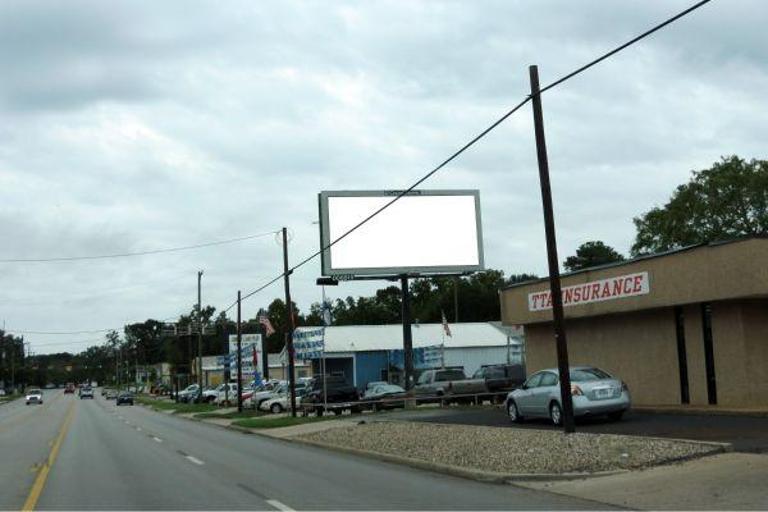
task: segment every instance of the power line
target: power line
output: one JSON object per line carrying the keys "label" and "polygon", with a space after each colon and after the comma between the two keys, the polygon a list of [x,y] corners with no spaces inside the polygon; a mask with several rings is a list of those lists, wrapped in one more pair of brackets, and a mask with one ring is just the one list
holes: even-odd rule
{"label": "power line", "polygon": [[223,240],[208,242],[191,245],[143,251],[100,255],[92,255],[44,258],[20,258],[0,259],[0,263],[32,263],[55,262],[62,262],[119,258],[141,256],[176,252],[203,248],[239,242],[263,237],[275,234],[277,231],[268,232],[244,236]]}
{"label": "power line", "polygon": [[[324,247],[307,257],[288,270],[289,275],[327,250],[374,218],[435,174],[475,144],[521,108],[531,99],[530,95],[498,119],[432,170],[423,176],[408,188],[400,193],[387,203]],[[595,59],[558,79],[540,90],[539,94],[554,88],[625,49],[710,2],[712,0],[702,0],[681,12],[621,45],[607,52]],[[241,301],[246,299],[261,291],[285,276],[285,271],[261,286],[242,297]],[[238,303],[236,301],[223,311],[228,311]]]}

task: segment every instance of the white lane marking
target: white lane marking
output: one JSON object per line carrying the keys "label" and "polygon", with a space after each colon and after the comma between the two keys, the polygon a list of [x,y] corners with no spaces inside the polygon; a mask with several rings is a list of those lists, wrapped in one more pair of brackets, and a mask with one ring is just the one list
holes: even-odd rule
{"label": "white lane marking", "polygon": [[162,443],[162,439],[161,439],[157,437],[153,437],[152,439],[157,442],[160,443]]}
{"label": "white lane marking", "polygon": [[294,509],[291,508],[277,500],[271,499],[270,500],[266,500],[267,503],[272,506],[278,510],[286,512],[294,512]]}
{"label": "white lane marking", "polygon": [[188,455],[185,458],[197,465],[202,465],[205,463],[199,459],[195,458],[194,456]]}

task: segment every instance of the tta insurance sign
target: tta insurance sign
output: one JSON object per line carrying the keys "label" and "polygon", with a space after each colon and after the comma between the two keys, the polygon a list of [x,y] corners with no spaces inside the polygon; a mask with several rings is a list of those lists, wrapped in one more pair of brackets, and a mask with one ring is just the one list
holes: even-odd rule
{"label": "tta insurance sign", "polygon": [[[641,272],[566,287],[562,289],[562,298],[564,307],[611,300],[648,294],[650,289],[648,272]],[[552,301],[551,292],[547,290],[528,294],[528,301],[529,311],[540,311],[552,309]]]}

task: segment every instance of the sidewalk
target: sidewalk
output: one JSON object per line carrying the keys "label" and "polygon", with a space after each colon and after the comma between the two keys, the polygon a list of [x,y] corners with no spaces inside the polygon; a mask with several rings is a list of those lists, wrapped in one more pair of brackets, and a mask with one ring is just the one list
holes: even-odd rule
{"label": "sidewalk", "polygon": [[523,487],[594,500],[628,508],[662,510],[666,509],[683,510],[768,510],[768,492],[765,487],[768,476],[768,455],[740,453],[725,453],[677,464],[658,467],[636,472],[589,479],[557,482],[514,482]]}

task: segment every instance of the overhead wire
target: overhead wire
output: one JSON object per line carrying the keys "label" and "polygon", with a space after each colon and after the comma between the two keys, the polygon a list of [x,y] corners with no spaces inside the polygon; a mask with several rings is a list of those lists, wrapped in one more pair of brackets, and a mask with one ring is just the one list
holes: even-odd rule
{"label": "overhead wire", "polygon": [[69,256],[42,258],[12,258],[0,259],[0,263],[34,263],[53,262],[76,261],[106,259],[142,256],[191,250],[234,243],[263,237],[275,234],[276,230],[267,232],[249,235],[223,240],[214,241],[191,245],[151,250],[132,252],[97,255]]}
{"label": "overhead wire", "polygon": [[[424,175],[408,188],[401,192],[391,200],[335,239],[297,264],[290,268],[287,272],[283,272],[241,298],[242,301],[252,296],[311,261],[351,234],[388,208],[397,201],[408,194],[482,139],[532,99],[532,95],[529,95],[441,163]],[[648,30],[558,79],[539,90],[539,95],[558,86],[627,48],[712,1],[713,0],[702,0],[688,8],[658,24]],[[236,301],[223,311],[227,312],[236,305]]]}

